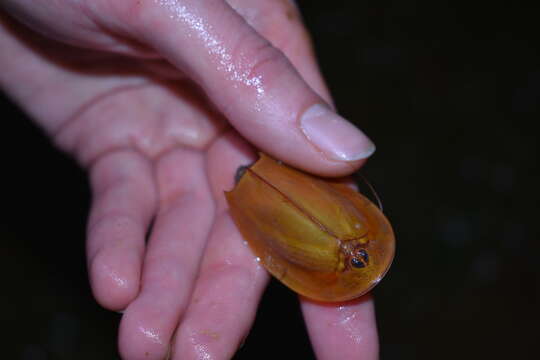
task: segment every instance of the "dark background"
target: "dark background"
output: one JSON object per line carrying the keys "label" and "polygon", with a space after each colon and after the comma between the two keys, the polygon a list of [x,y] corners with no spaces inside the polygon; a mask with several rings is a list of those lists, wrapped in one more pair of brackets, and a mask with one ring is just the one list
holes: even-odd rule
{"label": "dark background", "polygon": [[[308,27],[313,35],[320,63],[341,114],[355,121],[379,146],[364,172],[376,187],[397,235],[397,256],[392,269],[375,291],[382,359],[530,359],[538,357],[539,285],[537,130],[540,90],[540,55],[536,33],[538,9],[509,2],[503,5],[470,1],[465,7],[446,1],[305,1],[299,1]],[[52,359],[116,359],[116,332],[120,315],[101,309],[92,298],[87,279],[84,254],[84,230],[90,195],[84,173],[69,158],[55,150],[37,128],[5,99],[0,99],[3,123],[2,158],[2,213],[0,230],[1,320],[2,358],[31,360]],[[295,296],[274,281],[264,296],[255,325],[236,359],[285,358],[313,359]]]}

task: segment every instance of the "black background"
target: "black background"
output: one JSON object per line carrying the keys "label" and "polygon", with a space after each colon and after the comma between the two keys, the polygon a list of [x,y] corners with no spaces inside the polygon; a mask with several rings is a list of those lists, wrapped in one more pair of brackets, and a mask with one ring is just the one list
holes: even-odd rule
{"label": "black background", "polygon": [[[382,359],[454,359],[458,358],[523,359],[537,358],[539,289],[538,242],[538,137],[536,129],[540,96],[540,58],[536,33],[538,9],[511,2],[499,5],[492,2],[469,2],[465,7],[448,1],[303,1],[299,3],[315,43],[320,64],[341,114],[357,123],[379,146],[364,172],[377,189],[396,232],[398,244],[396,261],[386,278],[375,290]],[[2,118],[2,213],[0,231],[1,317],[2,359],[116,359],[116,330],[120,315],[101,309],[92,299],[86,274],[84,252],[84,231],[90,196],[85,174],[67,157],[53,148],[39,130],[6,99],[0,99]],[[273,281],[265,295],[252,331],[236,359],[287,358],[307,359],[313,358],[294,294]]]}

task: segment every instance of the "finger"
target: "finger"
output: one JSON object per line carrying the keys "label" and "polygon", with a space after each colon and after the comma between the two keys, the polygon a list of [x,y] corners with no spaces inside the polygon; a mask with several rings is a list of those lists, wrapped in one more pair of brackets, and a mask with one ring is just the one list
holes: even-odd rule
{"label": "finger", "polygon": [[109,309],[116,310],[124,309],[138,293],[145,237],[149,225],[154,212],[156,199],[150,166],[146,160],[133,151],[119,151],[103,155],[97,159],[90,169],[93,198],[87,233],[87,255],[90,280],[94,296],[101,305]]}
{"label": "finger", "polygon": [[213,202],[206,182],[204,170],[204,158],[199,152],[178,149],[162,156],[156,166],[156,175],[160,192],[159,209],[153,227],[144,261],[141,290],[139,296],[129,305],[124,313],[120,326],[119,339],[119,348],[123,358],[132,360],[141,359],[164,359],[173,332],[191,296],[194,281],[197,276],[199,264],[213,218]]}
{"label": "finger", "polygon": [[[156,54],[145,46],[135,39],[131,40],[119,37],[103,28],[88,14],[92,11],[87,7],[101,7],[104,13],[98,16],[102,19],[106,17],[109,0],[98,0],[90,2],[70,1],[49,1],[41,2],[37,6],[34,0],[1,0],[0,6],[8,15],[37,32],[49,38],[78,47],[107,50],[117,53],[123,53],[145,58],[155,58]],[[131,0],[120,0],[126,4],[135,2]]]}
{"label": "finger", "polygon": [[240,133],[257,147],[296,166],[316,173],[330,175],[343,175],[352,171],[374,151],[374,146],[364,134],[347,121],[333,112],[326,102],[305,82],[283,53],[258,34],[243,18],[222,0],[215,0],[202,2],[193,0],[165,0],[161,1],[132,1],[115,3],[112,13],[116,14],[115,26],[152,45],[178,67],[182,69],[200,84],[213,101]]}
{"label": "finger", "polygon": [[353,360],[373,360],[378,359],[378,341],[374,311],[374,305],[371,297],[367,295],[359,299],[338,305],[313,302],[303,298],[301,300],[302,308],[307,327],[314,350],[319,360],[334,359]]}
{"label": "finger", "polygon": [[205,254],[197,284],[190,304],[177,331],[172,349],[173,359],[230,359],[238,348],[247,334],[254,319],[258,303],[268,279],[267,273],[258,263],[248,247],[243,241],[228,212],[223,193],[233,187],[234,174],[239,165],[250,163],[252,159],[244,145],[240,145],[237,137],[230,135],[215,143],[208,153],[208,170],[214,195],[218,203],[218,219],[214,226]]}
{"label": "finger", "polygon": [[264,38],[271,42],[274,47],[282,51],[309,86],[328,103],[332,103],[331,97],[318,67],[309,35],[302,22],[301,15],[293,0],[276,1],[272,0],[258,0],[255,5],[252,0],[227,0],[231,7],[244,18],[249,25],[253,28]]}

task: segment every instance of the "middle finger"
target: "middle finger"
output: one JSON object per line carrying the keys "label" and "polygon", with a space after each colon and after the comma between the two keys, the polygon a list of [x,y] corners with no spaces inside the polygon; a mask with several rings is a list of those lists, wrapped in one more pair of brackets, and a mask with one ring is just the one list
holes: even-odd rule
{"label": "middle finger", "polygon": [[239,165],[249,164],[253,160],[253,155],[246,145],[232,131],[213,144],[208,155],[209,178],[217,203],[217,219],[212,230],[195,290],[189,306],[177,331],[172,351],[174,359],[230,359],[246,335],[254,319],[259,300],[269,277],[265,270],[259,264],[239,233],[229,214],[223,193],[233,187],[234,174]]}
{"label": "middle finger", "polygon": [[127,359],[162,359],[166,354],[170,340],[180,318],[186,307],[191,296],[193,285],[198,273],[199,264],[214,216],[214,205],[207,183],[204,168],[204,156],[199,152],[186,149],[176,149],[165,155],[157,162],[156,174],[160,192],[160,208],[155,221],[144,262],[141,293],[126,309],[120,326],[119,343],[120,353]]}

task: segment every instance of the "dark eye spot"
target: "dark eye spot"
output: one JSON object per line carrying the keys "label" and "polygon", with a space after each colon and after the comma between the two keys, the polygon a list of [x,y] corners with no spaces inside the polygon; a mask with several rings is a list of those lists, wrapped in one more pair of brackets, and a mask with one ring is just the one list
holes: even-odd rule
{"label": "dark eye spot", "polygon": [[366,250],[362,249],[361,249],[356,252],[355,256],[351,258],[350,263],[352,267],[357,268],[361,268],[366,267],[369,261],[369,256]]}
{"label": "dark eye spot", "polygon": [[366,250],[362,249],[361,249],[357,252],[357,256],[361,257],[364,261],[367,264],[369,261],[369,256]]}
{"label": "dark eye spot", "polygon": [[366,266],[366,263],[361,260],[361,259],[354,257],[350,260],[351,266],[352,266],[356,268],[362,268]]}

